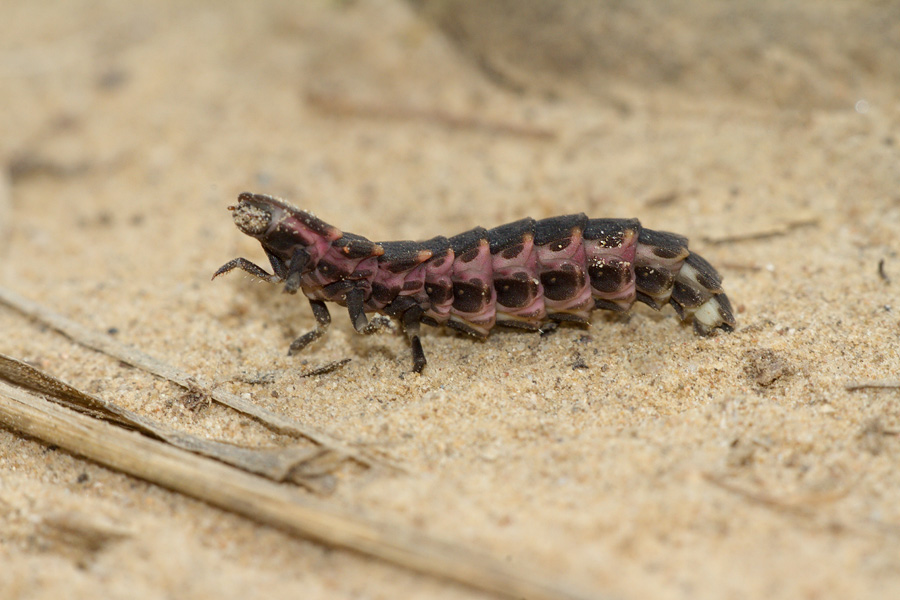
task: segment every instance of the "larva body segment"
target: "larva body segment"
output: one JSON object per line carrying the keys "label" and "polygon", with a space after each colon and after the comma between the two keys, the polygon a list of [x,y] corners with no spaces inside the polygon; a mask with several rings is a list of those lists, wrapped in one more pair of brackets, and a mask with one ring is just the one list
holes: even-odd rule
{"label": "larva body segment", "polygon": [[369,321],[366,313],[378,313],[399,319],[412,344],[415,372],[420,372],[426,363],[419,336],[419,323],[447,326],[478,337],[486,337],[495,325],[536,330],[549,321],[588,323],[594,308],[626,312],[636,300],[658,309],[670,303],[684,322],[692,319],[695,333],[706,336],[718,328],[731,332],[736,324],[729,301],[722,289],[720,276],[708,262],[688,249],[687,239],[675,234],[644,229],[636,219],[590,219],[582,213],[539,220],[527,218],[490,229],[476,228],[449,238],[437,237],[424,241],[373,242],[363,237],[341,231],[310,214],[270,196],[244,193],[230,209],[238,229],[260,241],[273,269],[274,275],[240,257],[220,267],[213,277],[237,268],[271,282],[283,282],[285,293],[301,291],[309,299],[318,327],[291,343],[292,354],[324,334],[331,320],[326,301],[346,306],[356,331],[370,334],[384,325],[383,317]]}

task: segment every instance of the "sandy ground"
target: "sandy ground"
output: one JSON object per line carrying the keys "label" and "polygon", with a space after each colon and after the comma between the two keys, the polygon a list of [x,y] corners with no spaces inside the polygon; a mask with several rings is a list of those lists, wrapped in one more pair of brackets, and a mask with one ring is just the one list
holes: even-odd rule
{"label": "sandy ground", "polygon": [[[653,2],[593,13],[517,10],[502,2],[485,11],[445,1],[420,9],[397,1],[319,2],[6,2],[0,3],[0,154],[6,169],[0,185],[0,284],[80,322],[352,443],[376,448],[406,467],[407,474],[343,467],[328,501],[376,519],[399,523],[617,598],[886,598],[900,595],[900,390],[845,390],[848,381],[897,379],[900,368],[900,105],[897,100],[900,36],[897,2],[771,3],[685,3],[681,10],[653,11]],[[639,217],[647,227],[680,232],[722,272],[739,321],[737,332],[700,340],[671,313],[637,307],[625,317],[596,314],[591,329],[563,328],[545,336],[499,331],[483,343],[428,328],[423,342],[431,363],[420,377],[410,373],[410,353],[401,335],[356,336],[342,313],[326,338],[297,358],[284,355],[291,340],[314,324],[306,303],[238,274],[210,282],[211,272],[238,254],[265,265],[260,247],[234,229],[225,207],[244,189],[283,196],[338,226],[374,239],[424,238],[517,219],[584,211],[592,216]],[[471,590],[296,539],[0,429],[0,596],[7,598],[478,598]],[[186,431],[245,444],[289,442],[218,406],[189,411],[178,388],[69,341],[7,308],[0,308],[0,351],[33,363],[75,385]],[[99,520],[123,534],[99,548],[59,534],[59,519]],[[335,373],[300,379],[301,371],[348,356],[352,363]]]}

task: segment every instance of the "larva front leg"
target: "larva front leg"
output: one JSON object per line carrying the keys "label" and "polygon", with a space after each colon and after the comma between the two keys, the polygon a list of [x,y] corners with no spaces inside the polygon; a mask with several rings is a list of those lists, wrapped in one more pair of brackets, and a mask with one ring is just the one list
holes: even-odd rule
{"label": "larva front leg", "polygon": [[388,314],[398,318],[410,343],[413,360],[413,372],[421,373],[427,363],[420,337],[420,325],[425,314],[424,310],[413,296],[397,296],[384,310]]}
{"label": "larva front leg", "polygon": [[[285,284],[283,290],[284,293],[295,294],[301,287],[302,276],[305,269],[310,260],[310,256],[304,249],[296,249],[291,256],[289,261],[286,266],[280,260],[277,256],[267,250],[267,254],[277,275],[280,269],[284,271],[284,276]],[[280,262],[280,267],[275,265]]]}
{"label": "larva front leg", "polygon": [[272,283],[276,283],[282,280],[276,275],[270,274],[254,263],[242,257],[231,260],[222,266],[213,274],[212,279],[229,272],[236,268],[242,270],[259,279]]}
{"label": "larva front leg", "polygon": [[315,329],[304,334],[293,341],[289,348],[288,355],[293,355],[300,351],[313,342],[324,336],[331,322],[331,317],[325,301],[338,301],[346,305],[349,298],[356,298],[354,291],[356,287],[352,281],[340,280],[330,284],[310,290],[308,298],[317,324]]}
{"label": "larva front leg", "polygon": [[380,316],[376,316],[369,320],[365,313],[364,301],[365,299],[365,290],[358,287],[353,289],[346,294],[345,299],[350,319],[356,332],[365,335],[370,335],[384,328],[390,324],[390,320]]}
{"label": "larva front leg", "polygon": [[[269,250],[264,248],[265,253],[275,274],[270,274],[261,267],[242,257],[233,259],[221,267],[213,274],[212,279],[229,272],[236,268],[242,270],[255,277],[271,283],[277,283],[288,279],[284,292],[295,293],[296,287],[292,292],[287,288],[291,286],[291,276],[296,273],[300,273],[309,257],[301,248],[294,254],[306,259],[302,264],[295,264],[302,261],[291,261],[290,267],[286,265],[279,257]],[[296,279],[297,288],[299,288],[299,275]]]}
{"label": "larva front leg", "polygon": [[414,306],[404,312],[401,320],[403,327],[411,346],[413,361],[413,372],[417,373],[421,373],[427,362],[421,342],[420,337],[420,325],[424,312],[419,306]]}
{"label": "larva front leg", "polygon": [[302,350],[311,343],[322,337],[326,332],[331,322],[331,317],[325,301],[310,299],[309,302],[317,324],[316,328],[296,338],[291,344],[288,351],[289,356],[293,355]]}

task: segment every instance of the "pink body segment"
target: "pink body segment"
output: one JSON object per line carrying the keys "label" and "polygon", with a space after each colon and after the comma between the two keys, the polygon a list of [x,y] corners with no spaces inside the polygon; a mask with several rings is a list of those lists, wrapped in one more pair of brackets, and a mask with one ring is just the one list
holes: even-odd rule
{"label": "pink body segment", "polygon": [[527,290],[528,300],[517,307],[510,307],[498,304],[497,319],[503,325],[537,329],[547,318],[543,289],[538,274],[538,253],[533,242],[533,236],[527,234],[522,241],[522,249],[518,252],[500,251],[494,255],[492,264],[496,288],[505,296],[513,285]]}

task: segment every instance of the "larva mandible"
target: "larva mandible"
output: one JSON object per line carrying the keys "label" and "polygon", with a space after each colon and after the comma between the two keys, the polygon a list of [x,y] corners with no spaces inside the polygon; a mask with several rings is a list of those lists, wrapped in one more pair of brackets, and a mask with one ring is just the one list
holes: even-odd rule
{"label": "larva mandible", "polygon": [[292,342],[289,355],[299,351],[325,333],[331,320],[326,301],[347,307],[355,331],[366,334],[379,330],[387,321],[383,316],[369,320],[365,313],[377,313],[398,319],[411,342],[414,372],[421,373],[426,361],[420,338],[420,323],[436,326],[445,325],[482,339],[497,325],[537,331],[547,321],[587,323],[594,308],[626,312],[638,300],[658,310],[670,303],[683,321],[692,319],[695,333],[706,336],[718,328],[731,332],[736,325],[731,306],[722,288],[720,275],[705,259],[689,251],[687,239],[677,234],[644,229],[636,219],[589,219],[582,213],[538,220],[527,218],[488,230],[478,227],[450,238],[439,236],[426,241],[373,242],[356,234],[344,233],[307,212],[267,195],[242,193],[232,210],[234,222],[242,232],[259,240],[273,268],[274,275],[244,258],[233,259],[217,270],[213,278],[237,268],[263,280],[283,284],[286,293],[302,291],[309,301],[318,326]]}

